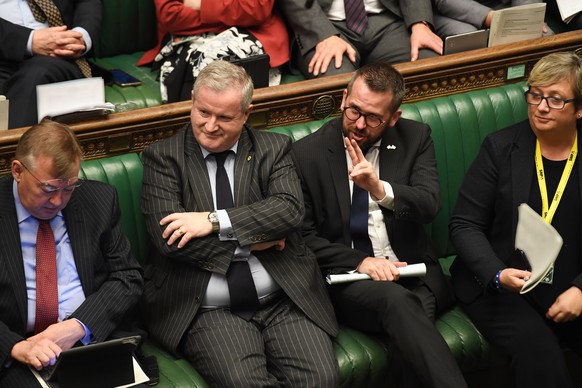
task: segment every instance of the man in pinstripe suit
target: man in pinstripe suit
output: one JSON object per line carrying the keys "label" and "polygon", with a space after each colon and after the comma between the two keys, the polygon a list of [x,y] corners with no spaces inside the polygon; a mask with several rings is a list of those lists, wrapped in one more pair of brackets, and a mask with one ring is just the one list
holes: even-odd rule
{"label": "man in pinstripe suit", "polygon": [[[12,175],[0,179],[0,247],[0,387],[39,387],[28,366],[38,369],[54,364],[61,351],[70,348],[78,342],[102,341],[111,336],[113,331],[120,328],[129,311],[136,306],[143,290],[143,280],[140,266],[131,254],[128,239],[122,235],[116,190],[112,187],[99,182],[81,182],[78,177],[82,151],[74,134],[64,125],[49,121],[44,121],[29,129],[20,138],[12,165]],[[37,242],[37,228],[47,219],[54,235],[53,264],[56,258],[55,280],[58,284],[58,298],[52,306],[55,319],[40,327],[39,311],[36,303],[47,291],[37,293]]]}
{"label": "man in pinstripe suit", "polygon": [[[153,263],[146,271],[146,300],[149,308],[146,321],[151,335],[173,353],[186,357],[213,387],[333,387],[338,385],[338,370],[329,336],[336,335],[338,328],[315,258],[305,245],[299,232],[304,210],[300,184],[290,157],[290,139],[282,135],[259,132],[246,126],[245,122],[250,113],[253,90],[252,81],[242,68],[223,61],[216,61],[207,66],[197,77],[192,94],[191,124],[171,138],[148,147],[143,153],[144,168],[142,206],[149,234],[155,246],[152,255]],[[229,278],[236,261],[249,266],[252,273],[251,292],[259,305],[246,316],[239,316],[234,301],[239,295],[232,291]],[[218,205],[225,190],[218,190],[221,165],[216,154],[231,150],[223,163],[234,205],[225,209]]]}

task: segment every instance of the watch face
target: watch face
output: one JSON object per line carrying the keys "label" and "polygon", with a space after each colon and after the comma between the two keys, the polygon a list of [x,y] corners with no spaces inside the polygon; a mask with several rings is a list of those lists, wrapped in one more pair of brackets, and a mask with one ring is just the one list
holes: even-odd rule
{"label": "watch face", "polygon": [[219,224],[219,220],[217,215],[216,212],[210,212],[208,216],[208,220],[211,222],[212,226],[212,231],[216,233],[218,232],[220,228]]}

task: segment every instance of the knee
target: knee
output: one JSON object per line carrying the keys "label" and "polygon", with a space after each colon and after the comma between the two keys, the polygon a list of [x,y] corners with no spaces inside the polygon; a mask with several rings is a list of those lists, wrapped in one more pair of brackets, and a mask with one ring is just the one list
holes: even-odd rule
{"label": "knee", "polygon": [[66,81],[84,77],[78,67],[73,62],[60,58],[40,55],[36,55],[22,62],[17,72],[12,76],[15,77],[25,78],[29,82],[35,85]]}
{"label": "knee", "polygon": [[322,364],[318,369],[318,370],[314,372],[312,382],[313,380],[312,387],[332,388],[336,388],[340,386],[339,375],[339,369],[337,361],[334,356],[334,359],[330,362],[326,364]]}
{"label": "knee", "polygon": [[391,290],[380,296],[381,299],[378,300],[378,305],[382,307],[383,311],[381,311],[382,315],[388,319],[394,320],[398,317],[402,317],[402,322],[406,324],[407,319],[412,319],[412,317],[417,317],[419,314],[426,315],[421,301],[417,295],[404,287],[398,287],[393,290]]}

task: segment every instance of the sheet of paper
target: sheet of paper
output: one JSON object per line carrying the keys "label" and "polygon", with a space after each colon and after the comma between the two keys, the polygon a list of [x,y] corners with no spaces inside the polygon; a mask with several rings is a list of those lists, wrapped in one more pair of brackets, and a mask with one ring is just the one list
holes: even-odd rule
{"label": "sheet of paper", "polygon": [[578,0],[556,0],[556,1],[561,17],[564,22],[569,23],[571,20],[577,13],[582,12],[582,1]]}
{"label": "sheet of paper", "polygon": [[518,222],[515,241],[515,248],[520,249],[524,252],[530,265],[532,274],[529,280],[527,280],[519,293],[525,294],[537,286],[551,267],[556,259],[561,249],[563,242],[562,238],[552,225],[548,224],[543,218],[525,203],[518,206]]}
{"label": "sheet of paper", "polygon": [[4,95],[0,95],[0,130],[7,130],[8,128],[8,114],[9,102]]}
{"label": "sheet of paper", "polygon": [[[369,275],[353,272],[352,273],[340,274],[333,274],[327,275],[326,280],[328,284],[335,284],[340,283],[351,282],[361,280],[365,280],[370,279]],[[426,276],[426,266],[423,262],[418,264],[411,264],[404,267],[398,268],[401,277]]]}
{"label": "sheet of paper", "polygon": [[537,38],[542,36],[542,29],[544,24],[544,20],[546,7],[546,3],[536,3],[501,9],[493,12],[491,23],[488,47],[495,46],[501,44],[511,43],[529,39]]}
{"label": "sheet of paper", "polygon": [[36,86],[37,96],[38,121],[47,116],[56,116],[72,112],[109,107],[105,102],[104,80],[99,77],[94,77],[42,85]]}

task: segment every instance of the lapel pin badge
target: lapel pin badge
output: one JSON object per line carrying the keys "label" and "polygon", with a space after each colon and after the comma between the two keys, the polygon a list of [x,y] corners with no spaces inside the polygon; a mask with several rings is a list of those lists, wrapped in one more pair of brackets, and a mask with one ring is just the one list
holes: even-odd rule
{"label": "lapel pin badge", "polygon": [[387,145],[386,148],[390,150],[391,149],[396,149],[396,146],[394,145]]}

